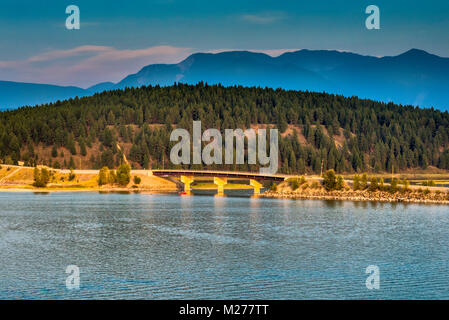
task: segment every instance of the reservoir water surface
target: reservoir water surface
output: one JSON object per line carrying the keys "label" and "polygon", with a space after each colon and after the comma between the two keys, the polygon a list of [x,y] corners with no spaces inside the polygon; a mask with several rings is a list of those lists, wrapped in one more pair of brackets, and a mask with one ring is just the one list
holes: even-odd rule
{"label": "reservoir water surface", "polygon": [[[0,299],[304,299],[449,299],[449,207],[444,205],[398,204],[390,203],[268,199],[245,197],[183,196],[171,194],[25,193],[2,193],[0,197]],[[380,289],[367,290],[365,268],[370,265],[378,266],[380,273]],[[66,289],[67,265],[77,265],[80,271],[80,290]]]}

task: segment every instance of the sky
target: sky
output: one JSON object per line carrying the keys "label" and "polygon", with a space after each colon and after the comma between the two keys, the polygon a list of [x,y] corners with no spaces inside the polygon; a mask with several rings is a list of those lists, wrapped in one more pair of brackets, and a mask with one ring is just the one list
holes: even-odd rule
{"label": "sky", "polygon": [[[117,82],[127,75],[138,71],[145,65],[156,63],[178,63],[194,52],[217,52],[229,50],[249,50],[263,52],[275,56],[287,51],[306,49],[340,50],[375,56],[387,56],[396,55],[415,47],[441,56],[449,57],[449,0],[416,0],[328,1],[320,0],[306,1],[226,0],[191,1],[171,0],[130,0],[126,1],[84,0],[44,0],[38,1],[2,0],[0,4],[0,80],[79,86],[85,88],[103,81]],[[380,30],[368,30],[365,26],[366,15],[365,10],[368,5],[377,5],[380,10]],[[68,30],[64,24],[69,15],[65,12],[68,5],[77,5],[80,10],[80,30]]]}

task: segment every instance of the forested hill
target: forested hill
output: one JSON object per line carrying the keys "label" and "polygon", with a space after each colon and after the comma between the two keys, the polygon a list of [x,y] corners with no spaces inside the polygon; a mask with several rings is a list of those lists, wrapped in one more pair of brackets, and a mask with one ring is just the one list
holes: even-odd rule
{"label": "forested hill", "polygon": [[[117,166],[123,159],[123,153],[135,168],[174,168],[169,160],[170,148],[174,143],[168,140],[173,127],[191,128],[193,120],[201,120],[203,130],[209,128],[232,129],[276,125],[280,130],[280,172],[289,173],[320,172],[322,163],[325,170],[333,168],[338,172],[371,171],[376,172],[405,170],[409,168],[424,168],[434,166],[449,170],[449,112],[383,103],[320,93],[237,87],[210,86],[200,83],[196,85],[177,84],[169,87],[147,87],[109,91],[89,97],[72,99],[38,107],[28,107],[0,113],[0,161],[4,163],[16,163],[23,160],[27,165],[44,164],[55,167],[94,168]],[[257,170],[256,166],[241,165],[237,166],[206,166],[205,169],[218,169]]]}

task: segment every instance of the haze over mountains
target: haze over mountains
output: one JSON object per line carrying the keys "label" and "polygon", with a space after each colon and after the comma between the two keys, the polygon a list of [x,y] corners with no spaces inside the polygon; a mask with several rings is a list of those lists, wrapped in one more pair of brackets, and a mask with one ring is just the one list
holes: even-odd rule
{"label": "haze over mountains", "polygon": [[354,96],[387,102],[391,101],[399,104],[426,107],[434,107],[441,110],[449,110],[449,58],[443,58],[415,48],[397,56],[379,58],[370,56],[364,56],[348,52],[303,50],[285,53],[277,57],[245,51],[233,51],[214,54],[210,53],[196,53],[177,64],[154,64],[143,67],[138,73],[129,75],[118,83],[106,82],[98,84],[87,89],[50,85],[34,84],[0,81],[0,109],[15,108],[25,105],[35,105],[75,97],[85,96],[106,90],[147,85],[171,85],[175,82],[194,84],[201,81],[211,84],[254,86],[325,92]]}

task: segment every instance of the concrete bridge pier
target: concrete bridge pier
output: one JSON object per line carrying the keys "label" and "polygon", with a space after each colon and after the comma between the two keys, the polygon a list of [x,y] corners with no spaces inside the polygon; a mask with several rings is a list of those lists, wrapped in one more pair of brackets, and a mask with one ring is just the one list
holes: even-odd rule
{"label": "concrete bridge pier", "polygon": [[182,176],[181,174],[181,181],[184,185],[184,192],[189,193],[190,193],[191,189],[191,183],[195,182],[193,176]]}
{"label": "concrete bridge pier", "polygon": [[256,180],[250,179],[250,185],[253,186],[254,190],[254,195],[256,195],[260,194],[260,190],[262,186],[262,184]]}
{"label": "concrete bridge pier", "polygon": [[224,194],[224,185],[227,184],[227,178],[222,178],[214,177],[214,184],[218,185],[217,186],[219,196]]}

